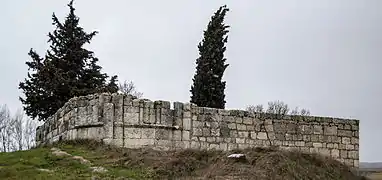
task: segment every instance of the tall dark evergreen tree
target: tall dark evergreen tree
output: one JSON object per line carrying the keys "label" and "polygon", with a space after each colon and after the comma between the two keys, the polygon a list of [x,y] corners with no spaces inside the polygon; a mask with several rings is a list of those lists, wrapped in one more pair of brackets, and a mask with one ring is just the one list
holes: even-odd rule
{"label": "tall dark evergreen tree", "polygon": [[19,97],[22,103],[27,115],[33,118],[37,118],[40,120],[45,120],[52,115],[72,97],[102,92],[116,92],[118,89],[117,80],[117,76],[113,76],[109,82],[107,82],[108,75],[101,72],[101,67],[97,65],[98,59],[95,57],[93,52],[83,48],[84,45],[90,42],[97,32],[86,33],[79,25],[79,19],[75,14],[75,9],[72,1],[68,4],[70,11],[63,24],[60,22],[54,13],[52,16],[53,24],[56,28],[53,32],[48,34],[50,46],[44,58],[40,57],[32,48],[28,54],[32,60],[26,63],[29,71],[26,79],[18,85],[20,90],[22,88],[25,98]]}
{"label": "tall dark evergreen tree", "polygon": [[225,62],[224,53],[226,49],[225,44],[227,42],[228,36],[227,35],[229,26],[224,24],[224,20],[226,13],[229,9],[224,5],[219,8],[214,14],[211,18],[206,30],[204,32],[204,39],[200,42],[198,46],[199,52],[199,57],[196,61],[196,73],[193,79],[193,84],[191,87],[191,103],[194,103],[199,106],[224,109],[226,104],[224,89],[225,91],[226,82],[222,80],[224,72],[228,66]]}

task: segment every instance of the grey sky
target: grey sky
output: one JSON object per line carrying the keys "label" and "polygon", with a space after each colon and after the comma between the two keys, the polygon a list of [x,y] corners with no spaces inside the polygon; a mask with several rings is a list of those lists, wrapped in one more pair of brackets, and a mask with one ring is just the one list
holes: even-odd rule
{"label": "grey sky", "polygon": [[[212,13],[221,5],[227,4],[231,11],[227,15],[226,23],[231,25],[226,55],[230,65],[225,74],[227,85],[226,93],[227,108],[243,108],[250,104],[265,104],[271,100],[282,100],[292,106],[297,106],[309,108],[313,115],[342,117],[360,119],[360,155],[361,161],[382,161],[382,142],[378,139],[382,137],[382,121],[380,113],[382,105],[382,60],[382,13],[380,0],[295,0],[263,1],[251,0],[229,1],[216,0],[212,1],[199,0],[187,1],[164,0],[138,1],[124,0],[102,1],[78,0],[75,4],[81,25],[88,31],[95,30],[100,31],[89,47],[94,51],[105,71],[111,75],[117,74],[120,80],[133,80],[145,97],[154,100],[160,99],[185,102],[189,101],[189,90],[195,70],[195,60],[198,56],[197,45]],[[41,0],[37,1],[17,0],[3,0],[0,15],[1,26],[0,31],[0,75],[1,79],[0,104],[7,103],[13,112],[20,107],[18,84],[26,75],[28,67],[24,64],[29,58],[27,54],[30,48],[35,48],[40,54],[44,54],[47,48],[47,33],[53,29],[51,16],[54,11],[62,21],[68,11],[67,0]]]}

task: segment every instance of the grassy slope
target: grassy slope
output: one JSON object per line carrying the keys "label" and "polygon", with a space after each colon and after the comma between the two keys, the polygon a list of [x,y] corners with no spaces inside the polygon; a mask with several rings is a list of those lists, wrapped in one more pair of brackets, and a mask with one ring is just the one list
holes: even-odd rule
{"label": "grassy slope", "polygon": [[[7,153],[0,153],[0,179],[13,179],[22,180],[45,179],[49,180],[62,179],[89,179],[93,176],[109,179],[125,177],[131,179],[171,179],[175,177],[181,177],[185,179],[197,179],[194,177],[201,177],[207,179],[214,177],[224,177],[221,179],[226,179],[230,176],[240,177],[240,179],[260,179],[264,180],[271,179],[307,179],[316,180],[323,179],[328,180],[332,179],[339,180],[351,180],[362,179],[350,172],[349,168],[333,160],[317,155],[304,154],[299,152],[290,152],[273,149],[249,149],[235,152],[246,153],[247,160],[235,161],[226,158],[229,152],[211,151],[199,151],[189,150],[174,152],[160,152],[147,149],[132,150],[112,147],[89,141],[82,141],[80,142],[69,142],[53,145],[71,154],[82,156],[92,162],[94,166],[102,166],[109,170],[107,173],[94,173],[89,169],[90,165],[86,165],[82,164],[77,161],[67,157],[57,157],[51,154],[50,147],[42,147],[26,151]],[[48,169],[53,172],[46,172],[38,169]]]}

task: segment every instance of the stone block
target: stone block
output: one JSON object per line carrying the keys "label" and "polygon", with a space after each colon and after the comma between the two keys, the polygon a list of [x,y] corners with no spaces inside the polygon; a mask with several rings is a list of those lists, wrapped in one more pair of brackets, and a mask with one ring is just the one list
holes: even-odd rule
{"label": "stone block", "polygon": [[344,159],[348,157],[348,151],[344,150],[340,150],[340,158]]}
{"label": "stone block", "polygon": [[330,152],[331,157],[336,158],[340,157],[340,151],[337,149],[331,149],[331,154]]}
{"label": "stone block", "polygon": [[323,146],[323,144],[319,142],[314,142],[313,145],[313,147],[318,148],[322,148]]}
{"label": "stone block", "polygon": [[353,137],[351,139],[351,144],[358,145],[359,143],[359,138]]}
{"label": "stone block", "polygon": [[182,139],[182,134],[181,130],[176,130],[172,131],[173,133],[173,140],[177,141],[181,141]]}
{"label": "stone block", "polygon": [[218,150],[219,148],[219,144],[209,144],[208,150]]}
{"label": "stone block", "polygon": [[[116,139],[123,139],[124,132],[123,127],[114,127],[113,131],[114,129],[113,138]],[[88,128],[88,133],[90,137],[92,137],[91,130],[92,129],[94,128]]]}
{"label": "stone block", "polygon": [[193,134],[191,135],[196,136],[202,136],[203,134],[203,132],[201,128],[193,128]]}
{"label": "stone block", "polygon": [[220,135],[220,129],[214,128],[210,130],[211,134],[211,136],[215,136],[216,138],[216,136],[219,137]]}
{"label": "stone block", "polygon": [[313,128],[314,129],[313,134],[323,134],[323,129],[321,125],[314,125]]}
{"label": "stone block", "polygon": [[228,146],[228,151],[229,151],[233,150],[238,149],[238,145],[234,143],[229,143]]}
{"label": "stone block", "polygon": [[143,128],[145,129],[141,129],[142,133],[142,137],[140,138],[147,139],[153,139],[155,138],[155,134],[156,132],[154,128]]}
{"label": "stone block", "polygon": [[351,138],[347,137],[342,137],[342,142],[341,140],[342,144],[351,144]]}
{"label": "stone block", "polygon": [[266,132],[258,132],[257,135],[257,139],[263,140],[268,139],[267,134]]}
{"label": "stone block", "polygon": [[337,135],[337,127],[335,126],[325,126],[324,129],[324,135]]}
{"label": "stone block", "polygon": [[229,129],[237,129],[236,124],[237,123],[229,123],[228,126]]}
{"label": "stone block", "polygon": [[351,159],[357,159],[358,161],[359,157],[359,152],[357,151],[348,151],[348,158]]}
{"label": "stone block", "polygon": [[331,151],[329,149],[325,148],[319,148],[319,153],[325,156],[330,156],[331,155]]}
{"label": "stone block", "polygon": [[355,146],[351,144],[346,144],[345,147],[346,145],[345,149],[348,150],[354,150],[355,148]]}
{"label": "stone block", "polygon": [[196,141],[191,141],[191,148],[194,149],[199,149],[201,145],[200,146],[200,142]]}
{"label": "stone block", "polygon": [[132,139],[140,139],[142,136],[142,130],[139,128],[125,128],[125,138]]}
{"label": "stone block", "polygon": [[128,148],[140,148],[148,146],[154,146],[154,139],[135,139],[125,138],[125,147]]}
{"label": "stone block", "polygon": [[303,141],[296,141],[295,144],[296,146],[301,147],[305,146],[305,142]]}
{"label": "stone block", "polygon": [[189,141],[191,136],[190,135],[190,131],[184,130],[182,132],[182,140]]}
{"label": "stone block", "polygon": [[242,138],[246,138],[249,137],[249,132],[247,131],[238,131],[238,137]]}
{"label": "stone block", "polygon": [[183,120],[183,129],[186,130],[191,130],[191,118],[187,117],[188,118],[184,117]]}
{"label": "stone block", "polygon": [[211,134],[211,130],[208,128],[203,128],[202,131],[203,132],[203,136],[210,136]]}
{"label": "stone block", "polygon": [[171,140],[172,136],[170,132],[170,130],[164,129],[155,129],[155,139],[158,140]]}
{"label": "stone block", "polygon": [[254,124],[253,123],[253,119],[249,117],[244,117],[243,120],[243,124],[250,125]]}
{"label": "stone block", "polygon": [[224,142],[221,142],[219,145],[219,149],[223,151],[227,151],[228,147],[228,144]]}
{"label": "stone block", "polygon": [[[124,113],[124,118],[123,116],[124,122],[124,124],[131,125],[135,125],[139,124],[139,113],[134,113],[126,112],[128,113]],[[127,108],[129,107],[124,107]]]}

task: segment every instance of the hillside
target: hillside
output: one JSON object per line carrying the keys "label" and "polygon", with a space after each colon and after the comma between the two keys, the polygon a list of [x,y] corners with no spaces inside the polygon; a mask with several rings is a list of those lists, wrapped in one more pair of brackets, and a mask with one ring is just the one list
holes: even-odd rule
{"label": "hillside", "polygon": [[[161,152],[148,149],[134,149],[136,150],[118,148],[107,146],[97,142],[89,141],[72,141],[49,146],[36,148],[32,150],[8,153],[0,153],[0,179],[7,180],[14,179],[20,180],[47,179],[51,180],[72,179],[181,179],[259,179],[263,180],[278,179],[290,180],[295,179],[326,180],[353,180],[362,179],[351,172],[349,168],[334,160],[317,155],[306,154],[294,151],[284,151],[273,148],[264,149],[260,148],[229,152],[184,150],[175,152]],[[227,156],[232,153],[242,153],[246,155],[246,158],[228,158]]]}

